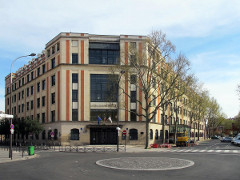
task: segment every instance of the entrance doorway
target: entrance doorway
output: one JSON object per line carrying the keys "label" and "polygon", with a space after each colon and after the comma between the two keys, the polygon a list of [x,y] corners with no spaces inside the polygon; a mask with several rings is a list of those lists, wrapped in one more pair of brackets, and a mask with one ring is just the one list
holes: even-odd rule
{"label": "entrance doorway", "polygon": [[93,145],[116,145],[117,143],[117,133],[116,128],[104,128],[98,127],[100,128],[90,128],[90,144]]}

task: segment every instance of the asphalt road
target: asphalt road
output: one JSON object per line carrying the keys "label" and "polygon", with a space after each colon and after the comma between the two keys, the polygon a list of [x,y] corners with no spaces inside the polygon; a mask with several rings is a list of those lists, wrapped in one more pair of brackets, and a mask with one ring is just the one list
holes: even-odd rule
{"label": "asphalt road", "polygon": [[[154,179],[163,180],[167,179],[171,180],[175,179],[180,180],[212,180],[239,180],[240,176],[240,154],[228,154],[190,153],[159,152],[143,153],[73,153],[53,152],[43,151],[39,153],[40,157],[30,160],[22,161],[0,164],[0,179],[3,180],[67,180],[108,180],[114,179],[115,180],[131,179],[146,180],[156,180]],[[96,165],[96,161],[104,159],[116,158],[120,158],[123,157],[164,157],[186,159],[194,162],[193,166],[177,170],[155,171],[141,171],[119,170],[107,168]],[[218,144],[218,141],[211,141],[200,145],[195,148],[220,148],[218,147],[226,148],[227,144]],[[233,146],[228,146],[232,148],[240,148]]]}

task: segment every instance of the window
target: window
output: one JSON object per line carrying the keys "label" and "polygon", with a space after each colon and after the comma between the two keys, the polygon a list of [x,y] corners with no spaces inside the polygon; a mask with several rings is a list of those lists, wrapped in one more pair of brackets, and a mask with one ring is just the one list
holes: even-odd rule
{"label": "window", "polygon": [[31,75],[31,80],[35,79],[34,78],[34,72],[32,70]]}
{"label": "window", "polygon": [[78,109],[72,109],[72,121],[78,121]]}
{"label": "window", "polygon": [[40,66],[37,70],[37,76],[40,76]]}
{"label": "window", "polygon": [[54,57],[51,61],[51,68],[53,69],[55,66],[55,59]]}
{"label": "window", "polygon": [[47,57],[50,57],[50,49],[48,49],[47,52]]}
{"label": "window", "polygon": [[51,103],[54,104],[55,104],[55,93],[52,93],[51,96]]}
{"label": "window", "polygon": [[27,82],[31,81],[30,80],[30,75],[28,73],[27,78]]}
{"label": "window", "polygon": [[136,110],[131,110],[131,121],[136,121],[137,119]]}
{"label": "window", "polygon": [[120,52],[120,47],[119,43],[89,43],[89,63],[92,64],[119,64]]}
{"label": "window", "polygon": [[138,140],[138,130],[136,129],[130,129],[129,132],[129,140]]}
{"label": "window", "polygon": [[72,83],[78,83],[78,74],[77,73],[73,73],[72,76]]}
{"label": "window", "polygon": [[57,45],[57,51],[61,50],[60,49],[60,42],[58,42]]}
{"label": "window", "polygon": [[117,110],[111,109],[91,109],[90,112],[90,121],[98,121],[98,116],[103,120],[104,120],[105,116],[107,120],[110,116],[112,121],[112,122],[117,121]]}
{"label": "window", "polygon": [[38,82],[37,85],[37,92],[40,92],[40,82]]}
{"label": "window", "polygon": [[31,110],[33,110],[33,101],[31,101]]}
{"label": "window", "polygon": [[52,49],[52,54],[56,53],[55,52],[55,46],[53,46]]}
{"label": "window", "polygon": [[54,110],[52,111],[51,112],[51,122],[55,122],[55,110]]}
{"label": "window", "polygon": [[156,128],[155,133],[155,139],[158,139],[158,130]]}
{"label": "window", "polygon": [[44,80],[42,80],[42,90],[45,90],[45,85],[46,81]]}
{"label": "window", "polygon": [[42,74],[46,73],[45,72],[45,64],[43,64],[42,67]]}
{"label": "window", "polygon": [[76,40],[72,40],[72,46],[77,47],[78,45],[78,41]]}
{"label": "window", "polygon": [[33,95],[34,91],[34,87],[32,85],[31,87],[31,95]]}
{"label": "window", "polygon": [[21,97],[21,93],[19,91],[18,95],[18,99],[19,101]]}
{"label": "window", "polygon": [[40,98],[37,98],[37,108],[41,107],[40,106]]}
{"label": "window", "polygon": [[78,64],[78,53],[73,53],[72,56],[72,64]]}
{"label": "window", "polygon": [[27,102],[27,112],[29,109],[29,102]]}
{"label": "window", "polygon": [[136,55],[135,54],[133,55],[134,54],[130,55],[130,65],[132,66],[136,65],[137,61]]}
{"label": "window", "polygon": [[19,80],[19,87],[21,87],[21,80]]}
{"label": "window", "polygon": [[71,135],[70,140],[79,140],[79,130],[77,129],[71,129]]}
{"label": "window", "polygon": [[55,75],[51,76],[51,85],[54,86],[55,84]]}
{"label": "window", "polygon": [[78,90],[72,90],[72,102],[78,102]]}
{"label": "window", "polygon": [[131,75],[130,78],[130,83],[132,84],[136,84],[137,80],[137,76],[135,75]]}
{"label": "window", "polygon": [[45,113],[42,113],[42,123],[45,123]]}
{"label": "window", "polygon": [[150,139],[153,139],[153,131],[154,130],[150,129],[150,135],[149,133]]}
{"label": "window", "polygon": [[24,104],[22,104],[22,112],[24,112]]}
{"label": "window", "polygon": [[22,87],[24,84],[24,78],[22,78]]}
{"label": "window", "polygon": [[18,113],[20,113],[20,110],[21,106],[19,104],[18,106]]}
{"label": "window", "polygon": [[43,96],[42,99],[42,107],[46,106],[45,105],[45,96]]}
{"label": "window", "polygon": [[131,101],[132,103],[136,103],[136,99],[137,95],[136,96],[136,91],[131,91],[130,97],[131,95]]}
{"label": "window", "polygon": [[24,97],[24,89],[22,92],[22,100]]}
{"label": "window", "polygon": [[[113,81],[109,79],[112,78],[117,78],[117,75],[96,74],[91,74],[90,77],[91,88],[90,92],[91,96],[91,102],[117,102],[117,97],[118,99],[117,92],[117,85],[116,81]],[[116,83],[113,83],[114,82]]]}

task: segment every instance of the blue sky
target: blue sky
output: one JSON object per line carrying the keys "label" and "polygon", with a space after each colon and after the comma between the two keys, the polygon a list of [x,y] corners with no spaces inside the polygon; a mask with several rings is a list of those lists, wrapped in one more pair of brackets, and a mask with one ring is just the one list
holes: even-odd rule
{"label": "blue sky", "polygon": [[[204,83],[204,88],[209,90],[211,96],[215,97],[222,108],[223,112],[229,117],[236,116],[240,109],[240,103],[236,91],[237,86],[240,82],[240,5],[239,0],[175,0],[108,0],[90,0],[86,1],[80,0],[23,0],[12,0],[10,1],[0,0],[0,65],[0,110],[4,111],[5,77],[10,72],[10,68],[12,60],[20,56],[28,54],[32,52],[41,53],[45,46],[45,44],[60,32],[81,32],[93,34],[108,34],[117,35],[121,34],[138,35],[147,35],[153,30],[161,30],[166,33],[168,38],[176,45],[178,51],[184,53],[191,62],[192,70],[201,82]],[[13,72],[25,64],[32,58],[25,58],[17,61],[14,65]]]}

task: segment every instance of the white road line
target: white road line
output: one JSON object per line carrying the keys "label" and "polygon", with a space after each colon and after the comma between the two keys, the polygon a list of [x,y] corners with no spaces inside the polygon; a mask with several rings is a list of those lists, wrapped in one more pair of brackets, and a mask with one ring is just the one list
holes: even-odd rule
{"label": "white road line", "polygon": [[213,152],[215,150],[209,150],[206,152]]}
{"label": "white road line", "polygon": [[225,150],[224,153],[226,153],[230,152],[230,150]]}
{"label": "white road line", "polygon": [[201,150],[198,152],[205,152],[207,150]]}
{"label": "white road line", "polygon": [[233,150],[233,153],[239,153],[239,151],[237,150]]}
{"label": "white road line", "polygon": [[191,152],[196,152],[200,150],[194,150]]}
{"label": "white road line", "polygon": [[216,150],[216,152],[221,152],[223,150]]}

